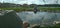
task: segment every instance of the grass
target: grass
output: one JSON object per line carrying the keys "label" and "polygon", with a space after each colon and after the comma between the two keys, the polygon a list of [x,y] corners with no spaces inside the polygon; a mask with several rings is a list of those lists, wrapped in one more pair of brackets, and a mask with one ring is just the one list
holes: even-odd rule
{"label": "grass", "polygon": [[[30,7],[12,7],[8,8],[10,7],[6,7],[4,8],[0,8],[0,9],[5,10],[14,10],[18,12],[21,11],[32,11],[34,9]],[[60,7],[38,7],[38,10],[48,10],[46,11],[50,10],[54,10],[52,11],[56,10],[54,11],[59,10],[60,12]]]}
{"label": "grass", "polygon": [[52,11],[56,10],[60,10],[60,7],[40,7],[37,9],[42,10],[54,10]]}
{"label": "grass", "polygon": [[14,8],[10,7],[11,8],[8,7],[6,8],[0,8],[0,9],[5,10],[10,10],[21,11],[25,11],[32,10],[32,8],[28,8],[20,7],[12,7]]}

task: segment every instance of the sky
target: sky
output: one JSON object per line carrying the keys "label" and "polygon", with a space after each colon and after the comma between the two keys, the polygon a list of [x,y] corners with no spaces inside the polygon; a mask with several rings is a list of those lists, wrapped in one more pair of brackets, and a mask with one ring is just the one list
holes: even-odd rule
{"label": "sky", "polygon": [[[57,0],[45,0],[45,2],[42,0],[0,0],[0,2],[3,2],[1,3],[6,2],[10,3],[21,4],[56,4],[56,2]],[[60,5],[60,0],[58,0],[58,5],[59,3]]]}

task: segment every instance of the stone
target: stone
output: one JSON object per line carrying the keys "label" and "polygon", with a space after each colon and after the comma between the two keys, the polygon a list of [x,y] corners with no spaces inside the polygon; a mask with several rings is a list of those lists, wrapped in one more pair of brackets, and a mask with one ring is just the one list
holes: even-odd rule
{"label": "stone", "polygon": [[[0,11],[0,28],[23,28],[23,21],[19,18],[19,16],[17,16],[16,12],[12,10],[5,10],[5,11]],[[3,12],[3,13],[2,13]],[[3,14],[3,15],[2,15]]]}

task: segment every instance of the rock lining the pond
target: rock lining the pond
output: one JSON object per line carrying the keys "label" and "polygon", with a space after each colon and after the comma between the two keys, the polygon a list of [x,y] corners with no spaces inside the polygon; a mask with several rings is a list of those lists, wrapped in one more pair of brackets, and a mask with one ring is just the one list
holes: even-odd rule
{"label": "rock lining the pond", "polygon": [[[18,17],[15,11],[11,10],[6,10],[4,11],[0,11],[0,28],[23,28],[23,24],[22,20]],[[3,14],[3,15],[2,16],[2,14]]]}

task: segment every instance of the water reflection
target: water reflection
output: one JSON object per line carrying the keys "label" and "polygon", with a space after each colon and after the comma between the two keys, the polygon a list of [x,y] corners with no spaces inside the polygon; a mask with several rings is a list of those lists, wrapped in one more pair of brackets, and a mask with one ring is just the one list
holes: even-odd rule
{"label": "water reflection", "polygon": [[43,12],[37,12],[35,15],[34,12],[28,12],[30,11],[26,12],[28,11],[24,12],[19,12],[18,14],[23,21],[26,21],[30,23],[31,24],[41,24],[45,25],[46,24],[50,25],[55,21],[60,21],[60,13],[55,13]]}

